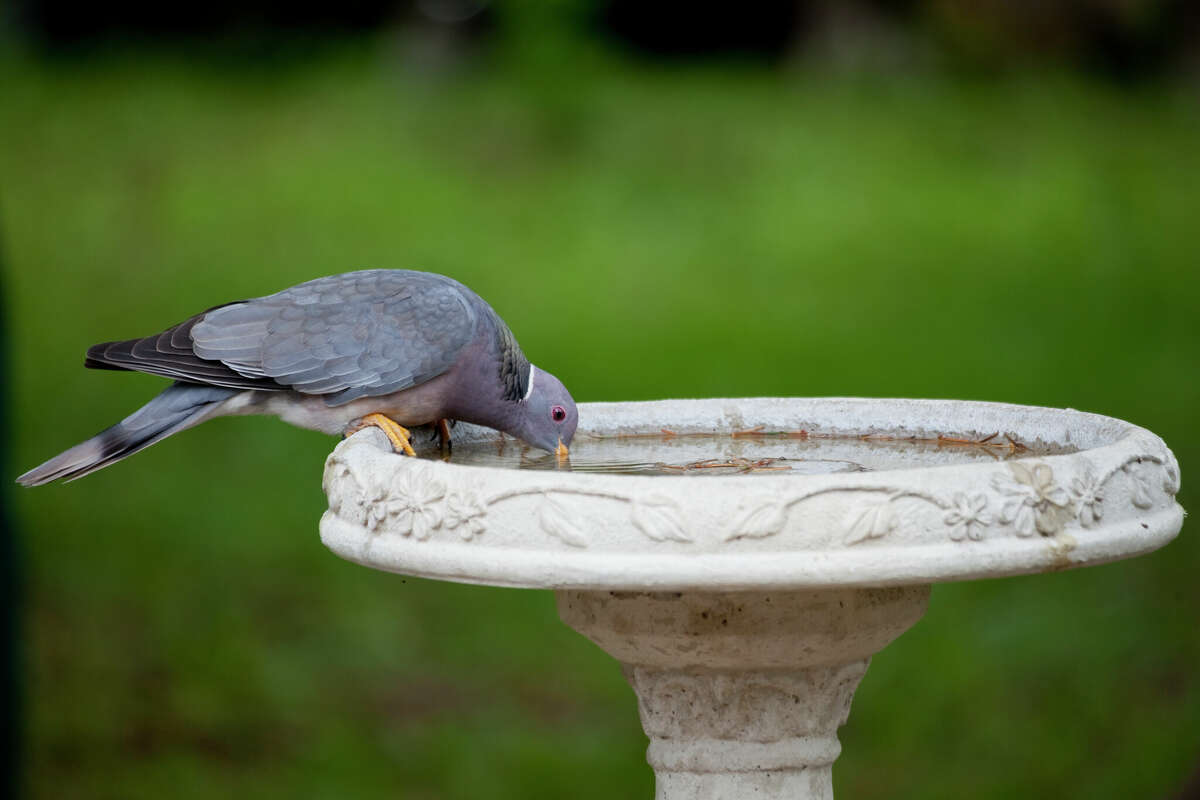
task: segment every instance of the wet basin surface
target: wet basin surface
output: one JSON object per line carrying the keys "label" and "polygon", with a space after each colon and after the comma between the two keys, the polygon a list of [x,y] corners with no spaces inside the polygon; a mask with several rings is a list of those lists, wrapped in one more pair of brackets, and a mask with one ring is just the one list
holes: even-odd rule
{"label": "wet basin surface", "polygon": [[926,438],[752,432],[732,434],[641,435],[601,437],[585,434],[574,439],[569,457],[564,460],[509,437],[454,445],[448,455],[433,450],[421,456],[461,465],[591,473],[698,477],[720,475],[804,475],[883,471],[918,467],[999,462],[1010,459],[1075,452],[1067,447],[1030,446],[999,436],[983,441],[952,437]]}

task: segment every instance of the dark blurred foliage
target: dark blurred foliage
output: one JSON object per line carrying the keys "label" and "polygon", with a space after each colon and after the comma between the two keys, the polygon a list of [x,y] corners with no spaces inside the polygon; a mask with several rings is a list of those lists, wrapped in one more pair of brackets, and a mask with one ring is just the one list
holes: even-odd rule
{"label": "dark blurred foliage", "polygon": [[1053,59],[1121,78],[1137,78],[1180,67],[1190,68],[1200,37],[1200,5],[1190,0],[992,0],[927,0],[922,10],[932,32],[959,63],[990,69],[1032,59]]}
{"label": "dark blurred foliage", "polygon": [[815,4],[772,0],[757,0],[736,4],[699,4],[684,2],[642,3],[635,0],[599,0],[597,11],[598,23],[611,35],[644,52],[668,56],[695,56],[721,53],[754,54],[776,58],[786,55],[794,45],[797,33],[808,20]]}
{"label": "dark blurred foliage", "polygon": [[1199,766],[1182,791],[1175,800],[1200,800],[1200,768]]}
{"label": "dark blurred foliage", "polygon": [[1057,63],[1122,79],[1135,79],[1200,68],[1200,4],[1190,0],[844,0],[762,0],[733,4],[607,0],[549,3],[539,10],[519,0],[493,3],[483,0],[353,0],[339,3],[218,0],[169,4],[132,0],[89,5],[71,0],[16,0],[10,14],[19,30],[50,50],[101,43],[116,38],[228,36],[231,40],[256,43],[253,53],[302,38],[389,28],[475,40],[492,35],[501,27],[513,30],[535,16],[557,13],[569,17],[580,35],[601,37],[646,56],[669,59],[732,56],[766,59],[777,64],[805,56],[834,61],[838,65],[892,67],[927,63],[982,73],[1036,63]]}
{"label": "dark blurred foliage", "polygon": [[208,35],[257,28],[288,34],[310,31],[339,32],[366,31],[391,21],[396,9],[396,3],[377,0],[346,0],[336,3],[301,0],[285,3],[233,0],[205,0],[201,2],[162,3],[149,0],[119,0],[103,3],[81,3],[74,0],[17,0],[17,23],[45,44],[62,45],[118,35],[160,36],[165,35]]}
{"label": "dark blurred foliage", "polygon": [[241,56],[250,58],[303,56],[324,41],[390,28],[409,32],[423,50],[436,51],[447,39],[473,41],[490,32],[493,12],[487,0],[351,0],[335,3],[301,0],[282,4],[265,0],[161,3],[144,0],[122,0],[103,4],[81,3],[74,0],[15,0],[9,15],[15,29],[49,55],[87,51],[115,43],[202,40],[206,48],[219,43],[218,52],[209,55]]}
{"label": "dark blurred foliage", "polygon": [[[0,480],[0,797],[14,797],[20,781],[20,764],[23,751],[20,745],[20,722],[21,716],[19,684],[18,611],[21,587],[15,527],[11,512],[12,484]],[[0,468],[7,475],[13,466],[7,444],[10,440],[8,381],[0,384]],[[4,284],[0,281],[0,375],[9,375],[7,324]],[[5,270],[3,247],[0,240],[0,276]]]}
{"label": "dark blurred foliage", "polygon": [[720,54],[760,55],[776,60],[811,51],[842,61],[890,62],[900,53],[906,62],[933,59],[957,68],[992,70],[1034,61],[1059,62],[1121,78],[1138,78],[1189,65],[1200,39],[1200,4],[1186,0],[799,0],[795,3],[766,0],[738,4],[642,3],[635,0],[600,0],[598,18],[608,33],[642,51],[659,56],[690,56]]}

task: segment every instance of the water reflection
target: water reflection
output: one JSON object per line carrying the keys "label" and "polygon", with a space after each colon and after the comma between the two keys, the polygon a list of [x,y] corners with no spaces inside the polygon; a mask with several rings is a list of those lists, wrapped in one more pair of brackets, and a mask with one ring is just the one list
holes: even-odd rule
{"label": "water reflection", "polygon": [[583,434],[574,439],[569,457],[564,460],[508,437],[455,445],[449,454],[425,453],[425,458],[443,458],[455,464],[535,470],[566,470],[585,473],[688,476],[734,475],[803,475],[879,471],[921,467],[993,462],[1008,459],[1070,452],[1069,448],[1034,446],[994,437],[977,440],[959,437],[918,438],[885,436],[781,435],[671,435],[600,437]]}

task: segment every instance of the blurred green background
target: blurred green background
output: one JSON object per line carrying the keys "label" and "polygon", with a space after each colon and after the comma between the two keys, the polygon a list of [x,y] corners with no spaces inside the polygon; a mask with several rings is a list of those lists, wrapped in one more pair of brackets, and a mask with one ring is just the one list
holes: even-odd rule
{"label": "blurred green background", "polygon": [[[581,401],[755,395],[953,397],[1079,408],[1127,419],[1161,434],[1183,464],[1182,505],[1198,506],[1189,469],[1200,457],[1200,227],[1200,112],[1195,50],[1158,16],[1131,16],[1128,53],[1079,37],[1026,38],[1022,17],[984,3],[1001,21],[964,17],[953,3],[918,3],[846,25],[832,12],[783,42],[678,53],[594,22],[583,5],[512,3],[485,7],[487,23],[468,33],[418,13],[337,32],[224,29],[181,37],[121,29],[88,39],[9,26],[0,41],[0,235],[11,373],[8,473],[11,477],[119,419],[160,389],[158,378],[81,369],[88,344],[155,332],[209,306],[360,266],[421,268],[450,274],[476,289],[507,319],[531,357],[559,375]],[[654,793],[633,696],[610,658],[558,622],[551,593],[451,585],[376,573],[334,558],[317,540],[322,462],[334,440],[258,417],[212,421],[75,484],[6,492],[19,527],[24,574],[21,606],[22,790],[32,798],[648,798]],[[834,776],[839,798],[1181,797],[1200,755],[1200,541],[1186,524],[1181,539],[1150,557],[1064,574],[936,587],[926,619],[876,658],[857,695]]]}

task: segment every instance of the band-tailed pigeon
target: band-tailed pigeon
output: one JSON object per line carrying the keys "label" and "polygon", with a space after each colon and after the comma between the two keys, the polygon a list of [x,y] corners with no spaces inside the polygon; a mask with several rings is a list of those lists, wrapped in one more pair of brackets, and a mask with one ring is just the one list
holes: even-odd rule
{"label": "band-tailed pigeon", "polygon": [[542,449],[565,455],[579,421],[574,401],[559,379],[528,362],[508,326],[484,300],[459,282],[437,274],[404,270],[366,270],[316,279],[268,296],[216,306],[152,337],[97,344],[88,350],[85,366],[98,369],[133,370],[175,379],[171,386],[121,422],[20,476],[17,482],[29,486],[86,475],[205,420],[221,415],[272,414],[301,427],[344,436],[371,425],[381,428],[397,450],[413,455],[406,427],[435,422],[446,433],[446,420],[463,420],[504,431]]}

